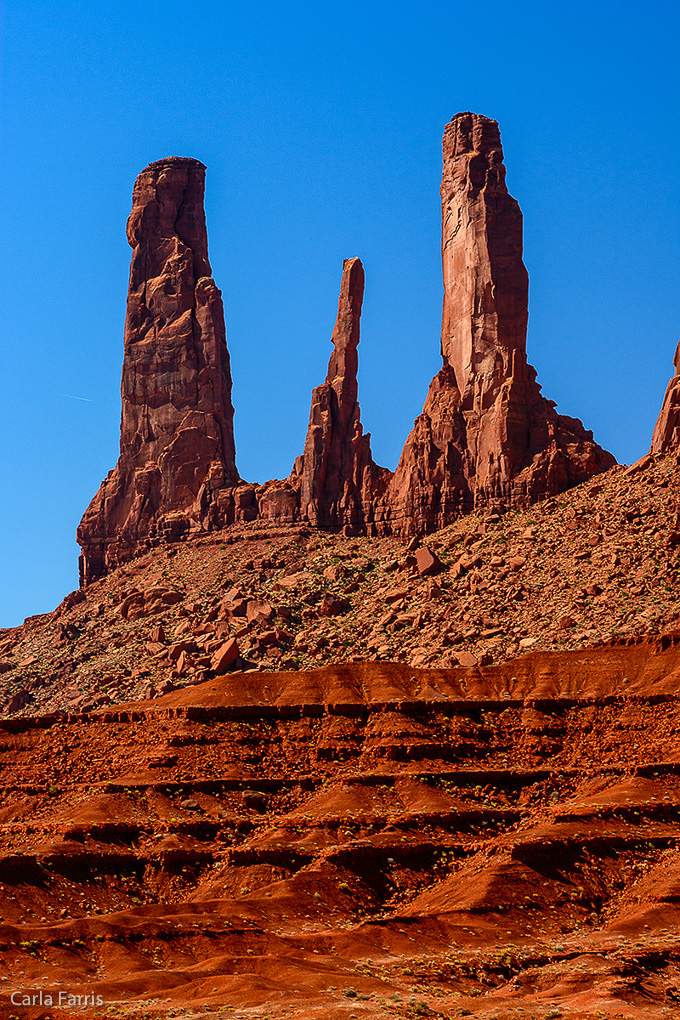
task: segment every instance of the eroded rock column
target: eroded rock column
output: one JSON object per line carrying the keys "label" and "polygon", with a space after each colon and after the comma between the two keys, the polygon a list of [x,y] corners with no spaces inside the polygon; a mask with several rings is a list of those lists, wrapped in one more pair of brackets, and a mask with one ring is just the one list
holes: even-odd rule
{"label": "eroded rock column", "polygon": [[137,177],[127,232],[132,254],[124,343],[120,458],[89,506],[77,531],[81,553],[81,582],[85,584],[133,556],[158,536],[179,537],[199,523],[207,508],[206,491],[237,484],[231,396],[231,378],[221,295],[211,275],[203,204],[206,167],[195,159],[172,157],[152,163]]}
{"label": "eroded rock column", "polygon": [[408,533],[440,528],[462,512],[485,506],[521,505],[565,489],[614,464],[614,458],[598,446],[579,420],[557,415],[553,403],[542,397],[534,368],[527,363],[528,278],[522,255],[522,215],[517,202],[507,192],[500,134],[496,121],[467,112],[459,114],[445,128],[443,141],[442,210],[442,252],[444,291],[441,345],[443,367],[433,381],[424,407],[406,443],[382,512],[387,526]]}
{"label": "eroded rock column", "polygon": [[303,455],[296,463],[295,474],[299,480],[300,515],[316,527],[361,529],[371,508],[374,480],[383,472],[372,461],[369,435],[363,435],[358,398],[358,347],[360,336],[360,320],[364,288],[364,270],[359,258],[344,260],[337,317],[331,338],[333,347],[325,383],[313,390],[309,422]]}

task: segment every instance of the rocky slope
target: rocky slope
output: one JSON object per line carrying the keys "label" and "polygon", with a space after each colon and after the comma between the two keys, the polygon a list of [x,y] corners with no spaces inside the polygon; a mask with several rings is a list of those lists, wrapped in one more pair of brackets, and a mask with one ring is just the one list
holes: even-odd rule
{"label": "rocky slope", "polygon": [[[326,534],[298,526],[274,527],[258,521],[155,549],[69,597],[53,613],[27,620],[23,627],[0,631],[0,696],[6,714],[29,714],[145,696],[211,677],[217,669],[307,669],[341,661],[381,659],[419,666],[502,662],[529,648],[555,650],[584,647],[616,635],[638,635],[680,624],[677,587],[680,576],[680,485],[676,457],[657,455],[626,469],[618,467],[549,501],[503,515],[471,514],[419,543]],[[228,662],[217,659],[225,645]]]}

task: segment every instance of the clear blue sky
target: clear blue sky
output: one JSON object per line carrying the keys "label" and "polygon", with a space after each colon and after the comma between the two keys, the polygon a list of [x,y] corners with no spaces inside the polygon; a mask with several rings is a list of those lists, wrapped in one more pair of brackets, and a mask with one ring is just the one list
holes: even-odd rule
{"label": "clear blue sky", "polygon": [[0,626],[52,608],[77,584],[76,525],[100,482],[117,460],[123,323],[130,251],[124,235],[134,178],[147,163],[168,155],[194,156],[208,165],[206,204],[212,266],[224,298],[233,374],[238,466],[250,481],[285,476],[303,445],[311,387],[324,380],[343,258],[359,255],[365,264],[367,285],[360,352],[360,402],[377,461],[393,468],[438,364],[441,294],[439,189],[442,127],[458,111],[471,109],[500,121],[510,190],[523,207],[530,296],[529,358],[560,412],[578,416],[623,463],[647,451],[678,337],[680,8],[677,2],[420,2],[194,2],[13,2],[6,4],[3,25],[3,204],[4,252],[2,331]]}

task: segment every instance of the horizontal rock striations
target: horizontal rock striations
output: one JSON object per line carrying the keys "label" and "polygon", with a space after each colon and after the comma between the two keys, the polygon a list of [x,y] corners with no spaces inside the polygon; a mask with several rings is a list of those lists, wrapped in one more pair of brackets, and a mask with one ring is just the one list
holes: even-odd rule
{"label": "horizontal rock striations", "polygon": [[563,490],[615,464],[614,457],[600,448],[578,420],[556,414],[554,404],[541,396],[535,370],[527,362],[528,277],[523,261],[522,215],[516,200],[508,195],[498,123],[480,115],[461,112],[445,128],[443,143],[442,216],[442,248],[444,295],[441,349],[444,366],[431,384],[426,403],[406,443],[388,495],[385,517],[394,529],[413,533],[440,527],[462,512],[485,506],[521,505]]}
{"label": "horizontal rock striations", "polygon": [[[343,662],[312,671],[254,671],[217,677],[147,700],[73,712],[2,720],[4,806],[0,819],[0,907],[2,915],[0,1015],[30,1019],[88,1017],[82,1009],[44,1009],[60,995],[107,1002],[88,1016],[184,1017],[355,1018],[623,1018],[658,1020],[678,1014],[678,890],[680,886],[678,757],[680,633],[632,641],[620,639],[576,652],[535,652],[490,668],[423,669],[396,662]],[[16,1009],[37,984],[43,1007]]]}
{"label": "horizontal rock striations", "polygon": [[676,349],[673,361],[674,365],[674,375],[669,382],[664,397],[661,410],[654,429],[650,451],[651,454],[673,452],[680,452],[680,342]]}
{"label": "horizontal rock striations", "polygon": [[81,547],[81,578],[84,585],[135,554],[157,537],[185,532],[192,517],[205,516],[206,489],[238,481],[233,433],[232,385],[220,292],[212,279],[203,206],[205,167],[195,159],[169,158],[152,163],[137,177],[126,235],[133,250],[125,326],[120,457],[89,506],[77,531]]}

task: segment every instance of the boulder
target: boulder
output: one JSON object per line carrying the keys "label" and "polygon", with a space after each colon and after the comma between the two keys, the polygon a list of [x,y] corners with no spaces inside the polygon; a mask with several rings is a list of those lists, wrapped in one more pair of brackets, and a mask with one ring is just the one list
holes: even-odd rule
{"label": "boulder", "polygon": [[324,595],[319,608],[319,612],[321,616],[329,617],[342,614],[350,608],[350,602],[346,599],[337,597],[327,593]]}
{"label": "boulder", "polygon": [[236,640],[232,638],[220,646],[214,654],[211,661],[211,669],[218,675],[224,675],[236,661],[239,655],[239,647]]}
{"label": "boulder", "polygon": [[419,576],[429,576],[439,572],[442,568],[442,563],[434,552],[426,546],[420,546],[415,553],[416,567]]}

